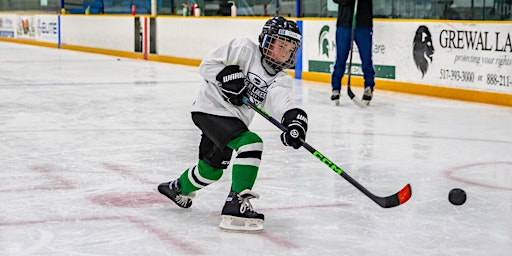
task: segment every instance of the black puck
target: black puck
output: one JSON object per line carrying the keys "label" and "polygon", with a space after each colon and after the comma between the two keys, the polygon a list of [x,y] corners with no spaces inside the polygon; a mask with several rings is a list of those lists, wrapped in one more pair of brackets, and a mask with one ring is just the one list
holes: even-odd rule
{"label": "black puck", "polygon": [[461,205],[465,203],[467,196],[466,198],[466,194],[464,190],[457,188],[453,188],[449,193],[448,200],[454,205]]}

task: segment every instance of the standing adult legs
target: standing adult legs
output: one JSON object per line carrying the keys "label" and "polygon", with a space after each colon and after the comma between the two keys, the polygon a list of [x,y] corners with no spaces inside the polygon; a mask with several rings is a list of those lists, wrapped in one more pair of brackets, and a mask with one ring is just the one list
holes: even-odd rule
{"label": "standing adult legs", "polygon": [[355,35],[355,41],[358,47],[359,53],[362,63],[362,68],[364,76],[364,87],[370,87],[373,92],[375,84],[374,79],[375,75],[375,71],[373,66],[372,55],[372,36],[373,32],[371,28],[356,28]]}
{"label": "standing adult legs", "polygon": [[341,83],[346,67],[346,62],[348,58],[350,50],[351,36],[351,28],[347,27],[337,27],[336,32],[336,58],[331,78],[331,82],[332,90],[341,90]]}

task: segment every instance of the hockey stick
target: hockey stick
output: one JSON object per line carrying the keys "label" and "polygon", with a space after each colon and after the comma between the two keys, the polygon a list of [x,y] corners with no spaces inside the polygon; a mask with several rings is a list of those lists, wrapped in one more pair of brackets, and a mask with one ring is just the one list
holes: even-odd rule
{"label": "hockey stick", "polygon": [[[404,187],[398,192],[392,195],[385,197],[380,197],[375,195],[368,190],[351,177],[339,167],[334,163],[318,151],[311,146],[305,141],[301,140],[303,147],[307,150],[336,173],[340,175],[373,201],[379,205],[384,208],[389,208],[397,206],[403,204],[409,200],[412,192],[410,184],[408,184]],[[288,130],[282,124],[271,116],[264,110],[260,107],[251,102],[247,97],[243,97],[243,103],[248,106],[254,110],[281,130],[281,131],[285,132]]]}
{"label": "hockey stick", "polygon": [[352,91],[350,86],[351,84],[352,63],[353,53],[353,46],[355,37],[356,19],[357,8],[358,4],[358,0],[355,0],[354,11],[352,21],[351,31],[350,52],[349,63],[348,72],[347,93],[350,98],[355,104],[361,108],[364,108],[368,106],[360,100],[356,96]]}

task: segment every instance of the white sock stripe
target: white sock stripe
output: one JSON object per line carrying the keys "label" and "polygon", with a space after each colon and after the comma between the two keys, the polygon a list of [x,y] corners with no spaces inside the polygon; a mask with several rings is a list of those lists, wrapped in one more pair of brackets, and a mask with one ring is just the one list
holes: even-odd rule
{"label": "white sock stripe", "polygon": [[[191,168],[190,166],[188,173],[188,177],[190,181],[195,187],[199,188],[203,188],[208,185],[213,183],[216,180],[212,180],[202,177],[199,172],[197,166],[192,166]],[[198,181],[202,183],[200,183],[196,182]]]}
{"label": "white sock stripe", "polygon": [[188,178],[189,180],[192,184],[193,185],[198,188],[202,188],[206,186],[197,183],[194,178],[192,172],[193,174],[193,170],[196,169],[196,166],[193,166],[189,168],[188,173]]}
{"label": "white sock stripe", "polygon": [[216,180],[207,179],[207,178],[201,176],[197,167],[197,165],[195,169],[194,167],[194,174],[197,179],[201,182],[205,183],[210,184],[214,183]]}
{"label": "white sock stripe", "polygon": [[257,143],[253,143],[245,145],[241,147],[237,150],[237,154],[240,154],[241,152],[254,151],[263,151],[263,143],[261,142],[255,142]]}
{"label": "white sock stripe", "polygon": [[235,158],[233,162],[233,165],[248,165],[252,166],[259,167],[261,160],[256,158]]}

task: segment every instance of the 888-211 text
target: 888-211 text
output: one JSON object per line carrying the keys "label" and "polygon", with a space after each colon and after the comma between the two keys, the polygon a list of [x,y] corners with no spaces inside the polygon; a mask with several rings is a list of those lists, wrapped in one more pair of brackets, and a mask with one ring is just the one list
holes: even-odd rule
{"label": "888-211 text", "polygon": [[491,74],[487,74],[487,80],[486,80],[488,85],[492,85],[508,87],[512,87],[512,75],[505,75]]}

